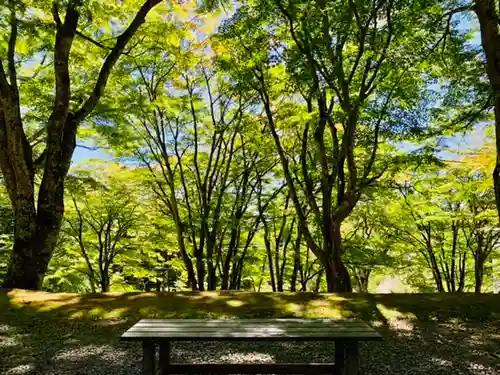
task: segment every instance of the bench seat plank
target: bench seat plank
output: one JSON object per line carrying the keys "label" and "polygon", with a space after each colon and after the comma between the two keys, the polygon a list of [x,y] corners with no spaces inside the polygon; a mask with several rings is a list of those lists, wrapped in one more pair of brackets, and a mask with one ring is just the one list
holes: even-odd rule
{"label": "bench seat plank", "polygon": [[245,320],[227,319],[206,320],[188,319],[158,320],[144,319],[136,324],[122,335],[121,340],[185,341],[194,340],[259,340],[298,340],[334,340],[340,338],[362,340],[382,340],[380,334],[364,322],[355,320],[305,319],[249,319]]}

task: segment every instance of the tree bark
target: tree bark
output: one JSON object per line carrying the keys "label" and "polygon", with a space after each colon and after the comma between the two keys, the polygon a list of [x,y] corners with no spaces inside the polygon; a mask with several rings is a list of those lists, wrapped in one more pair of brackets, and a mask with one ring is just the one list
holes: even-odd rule
{"label": "tree bark", "polygon": [[482,46],[486,56],[486,68],[490,83],[494,96],[496,148],[496,164],[492,175],[493,179],[497,212],[500,220],[500,69],[500,39],[498,22],[499,18],[495,2],[494,0],[475,0],[475,11],[479,20],[481,35]]}
{"label": "tree bark", "polygon": [[371,271],[371,269],[367,268],[355,268],[353,274],[356,280],[357,288],[359,293],[368,293],[368,288],[369,278]]}
{"label": "tree bark", "polygon": [[290,291],[292,292],[296,292],[296,288],[298,272],[300,267],[300,256],[301,234],[300,227],[296,230],[298,231],[295,243],[294,250],[294,264],[291,277],[290,286]]}
{"label": "tree bark", "polygon": [[482,287],[484,275],[484,264],[486,259],[483,254],[485,253],[477,252],[475,256],[475,266],[474,270],[475,282],[475,293],[479,294],[482,290]]}
{"label": "tree bark", "polygon": [[265,245],[267,254],[268,262],[268,266],[270,278],[271,283],[272,291],[275,292],[277,291],[276,284],[274,269],[273,262],[272,251],[267,228],[267,225],[264,221],[264,228],[266,228],[264,236]]}
{"label": "tree bark", "polygon": [[323,269],[318,272],[315,282],[314,289],[315,294],[320,292],[321,282],[323,277],[324,269]]}
{"label": "tree bark", "polygon": [[341,238],[340,223],[335,223],[332,229],[332,237],[331,248],[329,251],[325,249],[324,253],[329,255],[331,255],[323,260],[323,261],[327,283],[327,290],[329,293],[348,292],[352,291],[349,273],[344,263],[341,258],[342,248]]}
{"label": "tree bark", "polygon": [[457,290],[459,292],[463,292],[465,287],[466,266],[466,261],[467,253],[465,252],[464,251],[463,255],[460,260],[461,260],[459,270],[459,274],[460,274],[459,278],[459,282]]}

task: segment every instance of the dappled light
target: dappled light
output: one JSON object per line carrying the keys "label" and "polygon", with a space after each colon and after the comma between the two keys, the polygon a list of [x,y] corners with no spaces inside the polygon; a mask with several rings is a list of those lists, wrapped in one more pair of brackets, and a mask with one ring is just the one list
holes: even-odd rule
{"label": "dappled light", "polygon": [[[140,347],[135,343],[119,342],[119,336],[141,318],[251,319],[268,318],[346,318],[357,317],[371,323],[384,337],[384,342],[379,344],[364,343],[361,347],[361,368],[372,374],[384,374],[382,370],[362,359],[379,357],[392,363],[420,351],[438,354],[417,360],[423,371],[436,373],[464,367],[473,374],[494,373],[498,367],[497,359],[489,354],[497,351],[500,336],[495,328],[499,301],[499,296],[486,295],[479,298],[473,295],[335,295],[306,293],[302,294],[240,293],[150,293],[143,295],[133,293],[93,294],[89,295],[53,294],[48,299],[46,293],[13,290],[1,292],[0,350],[10,353],[8,362],[0,362],[8,366],[9,374],[26,369],[25,373],[38,373],[56,362],[64,369],[77,369],[83,362],[92,368],[104,367],[111,370],[122,366],[136,374],[140,361]],[[175,344],[172,356],[187,363],[200,360],[195,353],[202,353],[205,363],[255,362],[260,363],[314,360],[319,362],[332,360],[333,350],[329,343],[303,343],[298,346],[294,343],[226,343],[205,345],[188,342]],[[461,353],[460,360],[448,351],[448,346]],[[41,353],[35,357],[30,356],[33,351]],[[222,353],[214,357],[209,354],[216,352]],[[475,300],[480,307],[473,307]]]}
{"label": "dappled light", "polygon": [[500,7],[494,0],[23,0],[0,0],[0,371],[0,375],[117,375],[220,374],[451,375],[499,375],[500,365]]}

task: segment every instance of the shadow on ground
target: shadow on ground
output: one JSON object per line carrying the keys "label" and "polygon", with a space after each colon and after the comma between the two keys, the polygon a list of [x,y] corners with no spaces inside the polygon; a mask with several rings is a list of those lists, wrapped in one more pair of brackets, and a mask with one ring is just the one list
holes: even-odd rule
{"label": "shadow on ground", "polygon": [[[273,318],[277,317],[332,318],[360,318],[371,323],[385,338],[384,342],[364,343],[361,348],[361,374],[500,374],[500,357],[496,354],[500,346],[500,334],[496,328],[500,311],[500,297],[496,295],[475,296],[471,294],[383,295],[288,293],[138,293],[82,295],[0,290],[0,374],[139,374],[140,344],[119,342],[120,335],[140,318]],[[334,349],[331,343],[318,342],[304,343],[201,343],[174,343],[173,356],[174,361],[197,362],[311,362],[331,361]]]}

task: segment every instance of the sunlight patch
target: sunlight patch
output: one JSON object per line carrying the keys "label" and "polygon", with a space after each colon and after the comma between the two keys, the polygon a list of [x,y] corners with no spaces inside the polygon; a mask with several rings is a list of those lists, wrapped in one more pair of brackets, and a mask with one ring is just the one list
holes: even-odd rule
{"label": "sunlight patch", "polygon": [[228,305],[232,307],[240,307],[246,304],[246,303],[240,300],[229,300],[225,303]]}
{"label": "sunlight patch", "polygon": [[414,327],[413,323],[408,319],[391,319],[393,320],[388,320],[388,323],[391,328],[398,331],[404,331],[409,332],[413,331]]}
{"label": "sunlight patch", "polygon": [[120,318],[123,315],[131,308],[128,307],[124,307],[120,308],[117,308],[109,312],[105,313],[103,317],[106,319]]}
{"label": "sunlight patch", "polygon": [[10,326],[6,324],[0,324],[0,334],[5,334],[10,333],[14,331],[14,327]]}
{"label": "sunlight patch", "polygon": [[482,374],[487,373],[485,372],[489,370],[489,368],[481,364],[477,363],[469,363],[469,369],[474,371],[474,373]]}
{"label": "sunlight patch", "polygon": [[431,361],[437,365],[444,367],[452,367],[453,365],[453,363],[451,361],[443,359],[441,358],[433,357],[432,356]]}
{"label": "sunlight patch", "polygon": [[376,306],[378,310],[384,317],[386,319],[390,321],[394,320],[405,319],[417,319],[417,317],[412,313],[403,313],[399,311],[396,309],[387,308],[386,306],[381,303],[376,303]]}
{"label": "sunlight patch", "polygon": [[238,352],[240,353],[232,353],[220,356],[220,362],[235,363],[273,363],[273,358],[270,354],[266,353],[254,352],[248,352],[244,353]]}
{"label": "sunlight patch", "polygon": [[15,346],[24,347],[23,340],[24,342],[25,338],[29,337],[29,334],[19,334],[15,335],[13,334],[6,336],[0,335],[0,347],[13,347]]}
{"label": "sunlight patch", "polygon": [[302,311],[301,305],[300,305],[296,303],[287,303],[285,306],[285,308],[286,312],[291,313],[296,316],[300,316],[300,314]]}
{"label": "sunlight patch", "polygon": [[34,365],[32,364],[25,364],[17,366],[13,368],[12,368],[6,372],[6,375],[11,375],[26,374],[30,372],[34,369]]}
{"label": "sunlight patch", "polygon": [[70,361],[75,362],[84,360],[89,357],[98,357],[102,359],[108,361],[124,361],[131,355],[127,351],[116,348],[109,345],[86,345],[88,346],[83,346],[65,349],[62,350],[53,357],[53,360],[59,360]]}
{"label": "sunlight patch", "polygon": [[314,300],[308,304],[306,310],[307,316],[316,317],[320,318],[325,317],[337,319],[343,318],[341,311],[337,308],[333,308],[332,305],[331,300]]}

